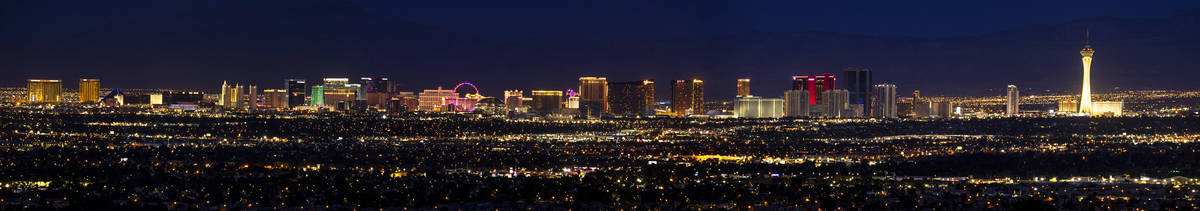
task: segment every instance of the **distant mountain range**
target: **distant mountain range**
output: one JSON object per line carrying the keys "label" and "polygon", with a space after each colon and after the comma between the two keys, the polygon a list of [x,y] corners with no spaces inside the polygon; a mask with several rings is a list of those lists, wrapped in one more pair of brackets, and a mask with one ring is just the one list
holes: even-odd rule
{"label": "distant mountain range", "polygon": [[433,89],[437,86],[451,87],[461,81],[473,81],[487,95],[499,95],[505,89],[574,89],[577,76],[607,76],[611,82],[656,78],[660,97],[669,90],[669,80],[699,77],[706,80],[706,92],[709,99],[732,99],[736,77],[753,77],[753,95],[778,96],[790,86],[790,76],[800,74],[840,73],[847,66],[872,67],[877,83],[896,83],[904,93],[918,88],[926,95],[1000,95],[1002,86],[1013,83],[1034,94],[1050,90],[1078,90],[1081,69],[1078,51],[1084,44],[1084,28],[1090,29],[1096,53],[1092,78],[1096,93],[1114,89],[1196,89],[1200,51],[1200,9],[1163,19],[1093,18],[1052,25],[1037,25],[976,36],[937,39],[873,36],[819,32],[770,33],[761,32],[726,35],[628,40],[537,40],[501,43],[437,27],[369,14],[348,1],[316,1],[310,5],[282,7],[254,6],[213,8],[165,14],[103,26],[82,33],[32,38],[5,37],[0,43],[0,67],[9,77],[0,80],[2,86],[23,86],[23,78],[61,78],[70,82],[81,77],[102,77],[104,87],[165,87],[215,89],[222,80],[258,83],[263,88],[280,88],[285,78],[385,76],[404,84],[407,90]]}

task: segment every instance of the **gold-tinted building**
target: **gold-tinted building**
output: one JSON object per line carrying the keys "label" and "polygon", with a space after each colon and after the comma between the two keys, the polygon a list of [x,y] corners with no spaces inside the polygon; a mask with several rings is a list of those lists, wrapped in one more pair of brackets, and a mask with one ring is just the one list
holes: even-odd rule
{"label": "gold-tinted building", "polygon": [[533,90],[531,95],[533,99],[532,105],[532,109],[536,112],[541,113],[551,113],[558,112],[562,105],[563,100],[562,99],[563,91],[557,91]]}
{"label": "gold-tinted building", "polygon": [[61,80],[35,79],[27,79],[28,101],[30,103],[58,103],[62,102],[62,85]]}
{"label": "gold-tinted building", "polygon": [[692,114],[701,114],[705,113],[704,106],[703,81],[699,79],[692,79],[690,80],[677,80],[672,82],[671,99],[671,110],[674,116],[686,116]]}
{"label": "gold-tinted building", "polygon": [[610,113],[617,115],[628,116],[634,116],[653,115],[654,95],[654,84],[653,80],[642,80],[644,81],[616,82],[610,84],[609,88],[610,98],[609,102],[610,108]]}
{"label": "gold-tinted building", "polygon": [[99,100],[99,87],[100,79],[80,79],[79,88],[79,103],[97,103]]}
{"label": "gold-tinted building", "polygon": [[579,77],[579,100],[585,113],[590,116],[598,116],[598,115],[609,111],[608,94],[608,83],[605,77]]}
{"label": "gold-tinted building", "polygon": [[750,93],[750,79],[748,78],[741,78],[737,80],[737,97],[744,97],[751,96]]}

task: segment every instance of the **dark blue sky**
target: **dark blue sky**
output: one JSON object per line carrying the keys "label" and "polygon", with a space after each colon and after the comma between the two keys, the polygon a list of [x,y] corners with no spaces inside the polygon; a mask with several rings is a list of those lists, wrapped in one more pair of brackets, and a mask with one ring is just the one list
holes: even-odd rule
{"label": "dark blue sky", "polygon": [[[406,1],[382,0],[350,0],[374,15],[387,16],[474,34],[487,39],[510,41],[532,39],[609,39],[686,36],[753,32],[800,32],[815,31],[884,36],[904,36],[934,38],[981,34],[1036,24],[1053,24],[1084,18],[1112,16],[1127,18],[1159,18],[1200,7],[1200,0],[1164,0],[1148,1],[1126,0],[1073,0],[1051,1],[1023,0],[989,1],[931,0],[893,1],[724,1],[702,0],[582,0],[576,1],[544,0],[511,1],[477,0]],[[138,0],[112,1],[37,1],[15,0],[0,3],[0,16],[5,38],[68,34],[91,30],[105,25],[201,8],[259,5],[306,4],[316,0],[270,0],[160,1]]]}
{"label": "dark blue sky", "polygon": [[414,21],[482,35],[496,39],[516,40],[530,38],[544,38],[551,39],[564,37],[606,39],[621,37],[666,36],[684,36],[719,33],[737,33],[750,31],[779,32],[817,31],[886,36],[906,36],[935,38],[979,34],[1036,24],[1054,24],[1084,18],[1110,16],[1132,18],[1166,17],[1178,11],[1200,7],[1200,1],[1190,0],[1139,1],[1133,0],[1065,0],[1061,1],[1027,0],[981,1],[946,0],[876,1],[785,1],[639,0],[594,0],[572,1],[550,0],[518,1],[485,1],[466,0],[420,1],[354,0],[373,13],[391,15]]}
{"label": "dark blue sky", "polygon": [[574,87],[576,77],[588,75],[608,76],[611,81],[629,81],[650,78],[665,81],[694,77],[705,78],[714,99],[732,95],[733,77],[756,77],[755,89],[769,97],[788,87],[790,75],[837,73],[846,66],[865,66],[875,68],[877,82],[899,83],[901,90],[924,89],[923,93],[976,94],[1009,84],[1039,90],[1077,90],[1079,68],[1077,51],[1082,45],[1082,29],[1090,27],[1097,35],[1097,59],[1093,85],[1102,88],[1191,88],[1191,67],[1198,65],[1188,56],[1200,49],[1200,0],[1136,1],[1108,0],[1078,1],[772,1],[644,0],[573,1],[551,0],[513,1],[477,0],[407,1],[375,0],[134,0],[112,1],[70,0],[58,1],[14,0],[0,2],[0,72],[13,76],[0,78],[1,86],[21,86],[24,78],[60,78],[101,77],[105,87],[145,88],[152,87],[215,89],[223,79],[262,84],[269,88],[287,78],[356,77],[390,77],[412,91],[471,81],[484,87],[485,94],[498,95],[501,89],[565,89]]}

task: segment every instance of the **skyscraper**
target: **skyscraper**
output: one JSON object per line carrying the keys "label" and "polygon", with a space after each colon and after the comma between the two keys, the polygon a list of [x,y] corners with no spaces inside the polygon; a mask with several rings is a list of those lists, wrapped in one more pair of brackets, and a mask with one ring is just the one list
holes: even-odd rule
{"label": "skyscraper", "polygon": [[311,87],[310,97],[311,96],[310,102],[310,106],[314,106],[318,107],[325,106],[324,97],[324,93],[325,87],[322,85],[316,85]]}
{"label": "skyscraper", "polygon": [[654,97],[653,88],[654,84],[653,80],[644,80],[642,81],[618,82],[614,82],[610,84],[609,89],[610,99],[609,97],[610,113],[623,116],[639,116],[652,114],[652,106],[654,102]]}
{"label": "skyscraper", "polygon": [[258,93],[258,90],[256,85],[248,85],[247,87],[246,94],[246,100],[242,101],[245,102],[243,106],[251,108],[255,108],[259,106],[260,104],[261,99]]}
{"label": "skyscraper", "polygon": [[784,111],[786,117],[805,117],[809,116],[810,110],[809,96],[809,92],[800,90],[787,90],[784,95],[785,107]]}
{"label": "skyscraper", "polygon": [[672,112],[675,116],[686,116],[692,114],[701,114],[705,113],[704,106],[703,81],[699,79],[692,79],[690,80],[675,80],[672,84],[671,108]]}
{"label": "skyscraper", "polygon": [[306,81],[302,79],[288,79],[285,83],[285,88],[288,94],[286,107],[292,107],[301,106],[305,104],[306,92],[308,91],[306,85]]}
{"label": "skyscraper", "polygon": [[1005,115],[1009,117],[1015,116],[1019,111],[1019,92],[1018,88],[1014,85],[1008,85],[1006,89],[1007,98],[1006,107],[1006,111]]}
{"label": "skyscraper", "polygon": [[535,112],[542,113],[553,113],[558,112],[562,106],[563,102],[562,96],[564,92],[560,91],[533,90],[531,93],[533,100],[532,104],[532,108]]}
{"label": "skyscraper", "polygon": [[871,105],[871,93],[873,89],[872,73],[871,69],[863,67],[846,67],[841,78],[845,81],[845,87],[850,93],[850,104],[862,104],[864,108],[869,109],[873,108]]}
{"label": "skyscraper", "polygon": [[737,93],[736,97],[742,97],[751,96],[750,91],[750,79],[748,78],[740,78],[738,79],[737,80]]}
{"label": "skyscraper", "polygon": [[823,112],[823,116],[828,117],[834,118],[838,118],[843,117],[843,110],[849,108],[849,91],[842,89],[836,89],[832,90],[827,90],[822,92],[822,96],[823,100],[821,104]]}
{"label": "skyscraper", "polygon": [[1079,103],[1079,113],[1092,113],[1092,108],[1090,85],[1090,66],[1092,58],[1094,51],[1090,45],[1090,33],[1084,46],[1080,53],[1082,57],[1083,70],[1083,74],[1081,95],[1081,99]]}
{"label": "skyscraper", "polygon": [[579,96],[580,108],[583,113],[588,116],[599,116],[600,114],[608,112],[609,108],[608,99],[608,83],[605,77],[579,77]]}
{"label": "skyscraper", "polygon": [[809,101],[810,105],[815,104],[820,104],[822,101],[822,92],[830,90],[836,89],[836,77],[827,73],[819,76],[808,76],[804,75],[800,76],[793,76],[793,90],[805,90],[809,92],[810,99]]}
{"label": "skyscraper", "polygon": [[873,117],[882,118],[896,118],[898,115],[898,109],[896,100],[897,98],[896,85],[892,84],[879,84],[874,86],[874,90],[872,92],[873,97],[871,97],[873,109],[871,113]]}
{"label": "skyscraper", "polygon": [[27,79],[28,103],[58,103],[62,102],[62,86],[61,80],[39,79]]}
{"label": "skyscraper", "polygon": [[267,107],[274,108],[284,108],[288,107],[289,94],[287,90],[277,89],[267,89],[262,91],[264,96],[263,105]]}
{"label": "skyscraper", "polygon": [[509,90],[504,92],[505,94],[504,102],[505,104],[505,109],[509,111],[513,111],[519,109],[522,105],[523,93],[519,90]]}
{"label": "skyscraper", "polygon": [[79,103],[97,103],[99,100],[99,87],[100,79],[80,79],[79,90]]}
{"label": "skyscraper", "polygon": [[388,101],[391,97],[392,89],[392,85],[388,78],[380,78],[362,77],[359,82],[362,87],[362,94],[365,95],[365,101],[368,106],[372,106],[376,108],[383,108],[387,107]]}
{"label": "skyscraper", "polygon": [[221,94],[218,100],[218,104],[224,107],[231,108],[238,107],[241,100],[241,94],[242,86],[237,84],[233,85],[228,85],[227,81],[223,81],[221,88]]}

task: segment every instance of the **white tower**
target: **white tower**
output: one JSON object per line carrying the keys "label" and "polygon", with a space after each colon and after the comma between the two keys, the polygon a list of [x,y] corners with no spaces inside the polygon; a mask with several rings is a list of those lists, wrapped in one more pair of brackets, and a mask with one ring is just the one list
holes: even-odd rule
{"label": "white tower", "polygon": [[1094,51],[1090,45],[1090,33],[1087,33],[1087,40],[1084,47],[1080,52],[1081,56],[1082,56],[1083,72],[1081,99],[1079,102],[1079,112],[1088,114],[1092,113],[1092,106],[1090,94],[1090,66],[1092,58]]}

